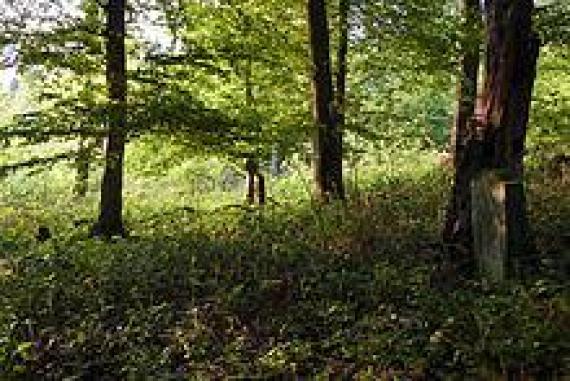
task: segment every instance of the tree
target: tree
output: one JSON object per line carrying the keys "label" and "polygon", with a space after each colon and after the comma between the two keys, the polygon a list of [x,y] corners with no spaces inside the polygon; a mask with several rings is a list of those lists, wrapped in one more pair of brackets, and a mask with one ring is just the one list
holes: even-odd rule
{"label": "tree", "polygon": [[315,127],[315,132],[313,138],[314,167],[317,190],[317,196],[322,200],[327,200],[331,198],[344,198],[344,191],[342,173],[342,157],[341,146],[342,136],[338,128],[338,124],[335,120],[334,109],[334,98],[331,71],[329,39],[329,31],[325,4],[324,0],[308,0],[308,19],[312,62],[313,68],[312,74],[313,98],[313,108]]}
{"label": "tree", "polygon": [[525,142],[533,87],[536,76],[536,69],[539,52],[539,39],[532,26],[532,17],[534,6],[532,0],[486,0],[487,28],[487,56],[485,81],[481,107],[482,120],[484,127],[484,156],[483,166],[493,168],[505,168],[517,183],[516,190],[507,201],[507,213],[510,240],[509,246],[515,252],[524,252],[530,248],[530,235],[526,210],[526,204],[523,181]]}
{"label": "tree", "polygon": [[125,0],[109,0],[106,9],[107,24],[106,69],[106,74],[109,97],[109,121],[104,172],[101,193],[100,215],[97,222],[92,229],[92,235],[110,237],[114,235],[125,235],[122,217],[122,209],[123,167],[125,143],[127,82],[126,77],[125,32]]}
{"label": "tree", "polygon": [[[265,194],[265,180],[264,176],[261,172],[258,159],[253,153],[251,156],[246,159],[246,164],[245,164],[247,175],[247,195],[246,199],[249,204],[255,204],[255,194],[257,189],[258,200],[259,205],[265,204],[266,195]],[[253,87],[251,79],[252,74],[251,69],[251,62],[247,62],[245,70],[245,89],[246,107],[250,109],[254,108],[255,99],[253,92]],[[255,181],[257,177],[257,188],[255,186]]]}
{"label": "tree", "polygon": [[[515,190],[506,195],[506,225],[508,229],[508,252],[509,256],[526,252],[530,248],[529,231],[523,182],[523,159],[532,90],[536,74],[536,67],[539,50],[539,40],[532,27],[533,0],[487,0],[485,4],[486,24],[486,58],[485,77],[482,98],[474,117],[468,125],[468,135],[465,139],[466,144],[458,164],[458,182],[468,184],[483,171],[495,170],[505,174]],[[469,216],[471,216],[470,193],[467,188],[461,193],[456,193],[457,203],[462,209],[464,227],[454,229],[462,233],[456,235],[469,251],[474,250]]]}
{"label": "tree", "polygon": [[460,0],[460,10],[463,20],[463,30],[465,35],[462,46],[460,72],[456,90],[457,106],[451,137],[451,145],[455,172],[452,196],[448,207],[443,235],[445,240],[450,243],[469,244],[461,241],[463,239],[471,240],[470,217],[469,177],[463,175],[465,163],[465,147],[468,142],[468,122],[474,117],[478,88],[478,75],[480,63],[480,43],[479,36],[481,20],[481,8],[479,0]]}
{"label": "tree", "polygon": [[[13,117],[2,132],[7,138],[25,138],[26,144],[32,145],[53,140],[79,140],[79,147],[76,152],[68,152],[48,158],[21,162],[23,169],[31,164],[38,165],[60,161],[75,159],[77,171],[75,193],[82,196],[87,190],[87,182],[90,164],[90,159],[94,152],[94,144],[91,140],[97,126],[101,126],[101,109],[99,100],[103,92],[98,85],[100,77],[100,70],[102,62],[102,37],[103,23],[99,15],[99,6],[94,0],[83,0],[74,4],[55,2],[45,2],[40,8],[34,3],[12,3],[7,13],[13,15],[0,23],[2,31],[0,36],[18,48],[28,85],[23,88],[22,92],[28,100],[26,108],[12,107]],[[73,16],[74,11],[80,12],[84,17]]]}
{"label": "tree", "polygon": [[[169,82],[190,93],[206,107],[218,110],[238,121],[240,125],[230,126],[225,123],[203,123],[207,129],[191,125],[192,138],[183,141],[189,155],[200,153],[216,154],[240,162],[253,157],[260,165],[268,160],[275,150],[284,156],[291,154],[306,141],[310,115],[306,90],[309,77],[298,75],[306,69],[306,51],[304,44],[306,33],[303,14],[304,4],[289,0],[282,1],[270,0],[259,1],[239,0],[229,5],[217,2],[184,2],[182,10],[175,14],[179,24],[175,34],[179,37],[178,51],[164,54],[156,61],[160,79],[168,86]],[[187,124],[189,114],[185,112],[182,119],[172,126],[175,133],[180,130],[180,122]],[[244,98],[243,91],[248,94],[248,88],[255,101]],[[203,113],[195,115],[208,122]],[[156,81],[156,75],[151,80]]]}

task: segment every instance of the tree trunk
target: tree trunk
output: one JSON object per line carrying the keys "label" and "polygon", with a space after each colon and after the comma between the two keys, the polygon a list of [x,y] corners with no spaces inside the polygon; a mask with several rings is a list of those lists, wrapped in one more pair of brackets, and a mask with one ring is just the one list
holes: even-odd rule
{"label": "tree trunk", "polygon": [[[455,172],[453,189],[447,212],[443,235],[445,242],[468,246],[471,239],[470,208],[471,199],[469,191],[471,174],[466,173],[468,169],[463,162],[467,159],[465,155],[465,150],[469,137],[468,124],[474,115],[476,106],[478,83],[478,74],[480,63],[480,41],[476,40],[470,41],[464,41],[462,49],[461,70],[456,92],[457,106],[453,129],[451,135],[451,145]],[[481,25],[481,8],[479,0],[459,0],[459,8],[464,17],[464,30],[478,32]],[[467,35],[475,35],[474,32]]]}
{"label": "tree trunk", "polygon": [[465,37],[461,43],[460,77],[456,86],[456,109],[453,126],[451,131],[450,138],[451,153],[455,156],[458,149],[461,150],[461,146],[467,133],[467,125],[469,121],[474,114],[475,110],[478,92],[478,75],[481,62],[480,53],[481,42],[479,35],[482,29],[482,12],[480,0],[457,0],[457,5],[459,12],[463,17],[462,31]]}
{"label": "tree trunk", "polygon": [[125,236],[125,232],[122,219],[122,207],[123,169],[125,142],[127,83],[126,78],[125,33],[125,0],[109,0],[106,9],[107,23],[106,76],[110,102],[109,129],[107,141],[106,160],[101,191],[101,197],[100,214],[97,222],[93,227],[92,236],[104,236],[109,238],[115,235]]}
{"label": "tree trunk", "polygon": [[252,159],[250,158],[246,160],[247,184],[247,192],[246,199],[247,203],[251,205],[255,203],[255,179],[257,172],[257,163]]}
{"label": "tree trunk", "polygon": [[[263,176],[260,172],[259,163],[256,157],[251,157],[246,160],[247,182],[248,183],[247,190],[247,195],[246,199],[249,204],[255,204],[255,194],[256,192],[255,181],[257,177],[258,184],[257,191],[259,204],[263,204],[265,201],[265,185]],[[246,105],[250,110],[254,105],[254,101],[253,86],[251,80],[251,62],[248,61],[246,66],[245,77],[245,87]]]}
{"label": "tree trunk", "polygon": [[79,146],[77,154],[76,163],[77,174],[76,175],[76,182],[74,192],[77,197],[85,197],[87,193],[88,189],[89,169],[90,150],[89,146],[84,137],[80,137]]}
{"label": "tree trunk", "polygon": [[[507,227],[507,250],[509,258],[520,255],[528,250],[530,244],[523,181],[523,165],[524,143],[527,128],[532,90],[536,74],[539,45],[538,37],[532,30],[532,18],[533,4],[532,0],[486,0],[487,47],[484,89],[481,102],[476,112],[476,117],[471,120],[458,162],[457,172],[462,184],[469,184],[483,171],[493,170],[503,174],[510,179],[511,189],[506,196],[505,223]],[[465,218],[463,227],[454,229],[456,239],[465,244],[469,252],[473,253],[473,234],[470,218]],[[459,214],[468,216],[472,214],[469,198],[469,192],[456,193]],[[505,262],[512,268],[513,262],[510,258]]]}
{"label": "tree trunk", "polygon": [[[247,203],[253,205],[256,200],[256,192],[257,194],[257,200],[259,205],[264,205],[266,200],[266,196],[265,179],[264,175],[260,171],[259,164],[256,159],[248,158],[246,161],[247,183],[247,194],[246,199]],[[256,185],[256,179],[257,181],[257,188]]]}
{"label": "tree trunk", "polygon": [[342,199],[344,195],[342,176],[342,152],[338,150],[341,146],[342,137],[335,121],[335,116],[330,58],[329,35],[325,0],[308,0],[308,19],[312,62],[313,66],[313,113],[316,126],[313,141],[315,180],[317,188],[317,195],[319,199],[326,201],[332,198]]}
{"label": "tree trunk", "polygon": [[513,259],[528,253],[532,245],[526,210],[526,201],[523,182],[523,177],[525,142],[533,87],[536,75],[536,70],[539,51],[539,38],[532,28],[532,14],[534,9],[533,0],[486,0],[487,29],[487,49],[486,76],[481,111],[484,128],[482,136],[483,146],[483,167],[505,169],[514,180],[515,187],[506,200],[506,215],[508,230],[508,256],[507,265],[512,266],[518,264]]}
{"label": "tree trunk", "polygon": [[258,172],[257,178],[258,180],[258,201],[259,205],[265,205],[266,201],[266,193],[265,182],[265,178],[263,174]]}

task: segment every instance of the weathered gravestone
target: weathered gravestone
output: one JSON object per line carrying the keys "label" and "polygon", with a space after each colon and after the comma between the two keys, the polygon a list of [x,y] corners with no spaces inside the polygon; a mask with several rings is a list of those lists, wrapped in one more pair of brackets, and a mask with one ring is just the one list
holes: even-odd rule
{"label": "weathered gravestone", "polygon": [[484,170],[471,181],[472,219],[474,249],[478,268],[482,276],[487,280],[494,283],[503,281],[507,275],[507,270],[518,247],[518,242],[521,237],[516,237],[518,229],[513,225],[519,222],[512,215],[512,210],[509,210],[509,200],[519,192],[522,185],[502,170]]}

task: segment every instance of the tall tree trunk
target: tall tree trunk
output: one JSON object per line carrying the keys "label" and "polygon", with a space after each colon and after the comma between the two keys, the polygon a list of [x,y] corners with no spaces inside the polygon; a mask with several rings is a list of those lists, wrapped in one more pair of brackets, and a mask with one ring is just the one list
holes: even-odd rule
{"label": "tall tree trunk", "polygon": [[479,69],[481,61],[480,56],[480,48],[482,42],[479,37],[482,29],[482,12],[480,0],[457,0],[459,12],[463,17],[463,23],[462,27],[465,37],[462,43],[461,49],[460,76],[456,86],[456,109],[455,116],[450,138],[450,144],[452,149],[451,153],[455,156],[458,150],[461,151],[461,146],[467,133],[467,125],[469,121],[474,114],[478,92],[478,79]]}
{"label": "tall tree trunk", "polygon": [[344,193],[342,174],[342,153],[339,149],[342,137],[337,127],[335,116],[330,58],[329,33],[326,11],[325,0],[308,0],[308,19],[312,62],[313,66],[313,107],[314,119],[316,127],[313,142],[315,179],[317,187],[317,196],[324,201],[334,198],[344,198]]}
{"label": "tall tree trunk", "polygon": [[116,235],[125,235],[122,217],[123,202],[122,198],[123,178],[123,168],[125,144],[126,108],[127,83],[126,78],[125,35],[125,0],[109,0],[106,7],[107,25],[106,68],[106,76],[110,102],[109,129],[107,141],[106,160],[101,191],[100,215],[92,230],[92,235],[110,237]]}
{"label": "tall tree trunk", "polygon": [[[260,173],[259,162],[257,158],[252,156],[252,157],[247,158],[246,162],[247,180],[247,194],[246,199],[249,204],[255,204],[255,194],[257,189],[259,205],[265,203],[265,185],[263,175]],[[253,86],[251,80],[252,73],[251,68],[251,63],[248,60],[245,73],[245,86],[246,106],[251,109],[254,105],[254,101]],[[258,186],[256,189],[255,184],[256,178],[257,178]]]}
{"label": "tall tree trunk", "polygon": [[[511,258],[526,251],[530,245],[523,180],[523,154],[530,107],[531,96],[536,73],[536,67],[539,50],[539,41],[537,36],[532,30],[532,20],[533,4],[532,0],[487,0],[485,4],[486,16],[486,43],[487,47],[484,88],[481,101],[476,112],[476,117],[471,120],[458,162],[458,174],[462,184],[470,184],[472,179],[483,170],[496,169],[508,173],[509,177],[517,184],[516,192],[509,192],[506,201],[506,224],[509,228],[508,234],[508,251]],[[458,213],[465,217],[464,224],[455,236],[465,244],[469,252],[473,251],[472,229],[470,219],[471,213],[470,194],[469,190],[456,194],[458,207],[463,208]]]}
{"label": "tall tree trunk", "polygon": [[487,0],[485,4],[487,20],[487,57],[484,90],[481,107],[483,129],[483,165],[488,168],[506,169],[517,185],[515,190],[507,200],[507,216],[509,257],[526,253],[531,246],[530,233],[526,210],[526,201],[523,180],[525,142],[533,87],[535,82],[537,62],[539,54],[539,38],[532,28],[532,15],[534,8],[533,0]]}
{"label": "tall tree trunk", "polygon": [[[453,190],[447,210],[443,234],[444,240],[449,243],[469,246],[471,241],[470,206],[470,175],[466,173],[467,169],[464,162],[467,158],[465,152],[469,137],[468,124],[474,115],[476,106],[478,83],[478,74],[480,63],[480,48],[481,42],[477,39],[463,41],[460,77],[456,87],[456,93],[457,105],[453,129],[451,135],[451,143],[455,173]],[[463,28],[467,36],[476,36],[481,27],[481,6],[479,0],[458,0],[460,11],[464,17]]]}

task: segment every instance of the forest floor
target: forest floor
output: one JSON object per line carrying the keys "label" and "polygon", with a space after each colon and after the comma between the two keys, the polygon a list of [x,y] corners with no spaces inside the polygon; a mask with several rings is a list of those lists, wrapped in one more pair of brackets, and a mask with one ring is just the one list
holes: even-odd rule
{"label": "forest floor", "polygon": [[[24,189],[13,187],[0,198],[0,372],[14,378],[45,379],[172,379],[283,378],[308,377],[320,379],[492,379],[481,374],[511,370],[533,374],[555,371],[568,374],[570,315],[568,278],[570,249],[570,194],[566,180],[538,171],[530,173],[527,187],[531,218],[538,250],[536,271],[524,278],[497,288],[458,275],[440,242],[439,232],[449,187],[449,176],[439,167],[408,175],[376,176],[345,204],[317,205],[306,199],[276,197],[264,208],[228,206],[201,208],[175,196],[179,190],[156,184],[152,189],[132,180],[126,204],[130,238],[106,242],[87,239],[88,223],[81,218],[93,216],[93,200],[59,202],[48,199],[59,195],[57,189],[47,189],[38,197],[39,183]],[[33,237],[40,223],[50,227],[54,237],[39,244]]]}

